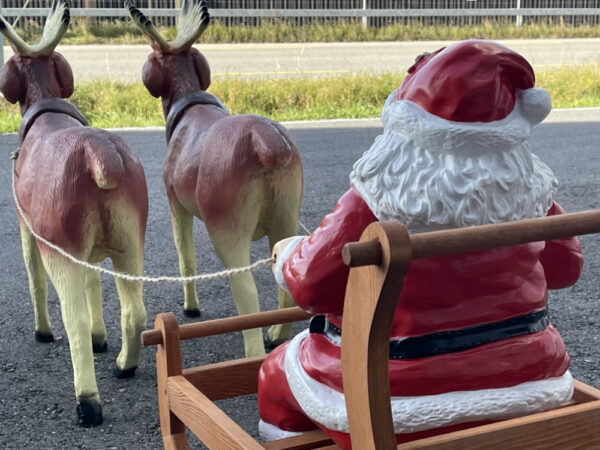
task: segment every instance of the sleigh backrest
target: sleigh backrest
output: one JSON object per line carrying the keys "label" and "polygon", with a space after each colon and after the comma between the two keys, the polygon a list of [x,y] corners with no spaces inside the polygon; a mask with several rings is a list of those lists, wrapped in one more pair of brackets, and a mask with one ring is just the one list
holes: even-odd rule
{"label": "sleigh backrest", "polygon": [[600,232],[600,210],[592,211],[418,234],[409,236],[405,228],[399,222],[374,223],[365,230],[359,243],[347,243],[343,251],[344,262],[352,268],[348,281],[344,306],[343,328],[353,330],[343,335],[341,344],[344,391],[353,448],[378,450],[396,448],[390,404],[388,361],[389,357],[389,338],[394,314],[404,278],[411,260],[481,251],[506,246],[568,238],[574,236]]}

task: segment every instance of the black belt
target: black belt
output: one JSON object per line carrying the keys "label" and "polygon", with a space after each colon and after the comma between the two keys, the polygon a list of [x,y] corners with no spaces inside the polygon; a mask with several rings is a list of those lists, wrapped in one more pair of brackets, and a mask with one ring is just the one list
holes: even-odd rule
{"label": "black belt", "polygon": [[[455,330],[438,332],[416,337],[410,337],[390,340],[390,359],[406,359],[427,357],[442,354],[463,351],[482,345],[508,338],[540,332],[549,325],[548,310],[544,309],[528,314],[501,321]],[[341,330],[329,322],[324,315],[318,315],[311,318],[309,327],[310,333],[321,333],[333,340],[341,338]]]}

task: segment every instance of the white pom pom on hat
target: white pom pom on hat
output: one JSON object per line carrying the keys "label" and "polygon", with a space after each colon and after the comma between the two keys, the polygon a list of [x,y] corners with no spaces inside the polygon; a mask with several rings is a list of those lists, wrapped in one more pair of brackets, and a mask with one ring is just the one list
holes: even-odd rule
{"label": "white pom pom on hat", "polygon": [[546,90],[539,88],[531,88],[517,92],[518,97],[519,96],[521,101],[516,104],[520,106],[522,114],[529,120],[532,126],[542,122],[547,117],[550,112],[552,107],[551,98]]}

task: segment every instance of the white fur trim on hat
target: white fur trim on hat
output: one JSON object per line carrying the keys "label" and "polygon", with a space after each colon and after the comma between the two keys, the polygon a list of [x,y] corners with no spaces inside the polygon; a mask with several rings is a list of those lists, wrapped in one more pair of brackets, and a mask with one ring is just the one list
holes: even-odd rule
{"label": "white fur trim on hat", "polygon": [[547,214],[554,200],[558,182],[551,169],[532,152],[528,140],[532,124],[544,115],[547,94],[543,90],[529,89],[518,94],[516,106],[509,116],[502,120],[488,123],[462,123],[449,121],[428,113],[413,102],[395,100],[395,93],[391,94],[382,113],[385,130],[354,165],[349,177],[351,183],[379,220],[400,220],[412,233],[541,217]]}
{"label": "white fur trim on hat", "polygon": [[[568,370],[560,377],[528,382],[505,388],[450,392],[441,394],[410,397],[391,397],[391,406],[395,433],[408,433],[457,424],[479,421],[512,418],[557,407],[573,397],[573,378]],[[304,371],[298,357],[300,344],[308,334],[307,330],[294,338],[287,347],[284,362],[286,376],[292,393],[305,414],[312,420],[336,431],[349,432],[344,395],[330,387],[313,379]]]}
{"label": "white fur trim on hat", "polygon": [[490,122],[458,122],[445,119],[430,113],[411,101],[396,99],[397,91],[393,92],[388,98],[382,112],[382,121],[386,130],[400,133],[413,140],[416,146],[439,152],[452,153],[459,153],[465,156],[491,152],[506,151],[526,141],[530,135],[531,127],[541,121],[549,114],[551,107],[550,97],[544,89],[534,88],[526,90],[517,90],[515,106],[510,114],[503,119]]}

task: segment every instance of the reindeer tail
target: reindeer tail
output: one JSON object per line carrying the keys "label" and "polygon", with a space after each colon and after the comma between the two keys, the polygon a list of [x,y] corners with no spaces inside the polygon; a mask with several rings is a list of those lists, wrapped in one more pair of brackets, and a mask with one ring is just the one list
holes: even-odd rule
{"label": "reindeer tail", "polygon": [[85,151],[87,167],[90,172],[93,179],[99,188],[107,190],[116,188],[121,180],[125,177],[125,169],[122,157],[115,143],[103,136],[92,136],[88,135],[85,141]]}
{"label": "reindeer tail", "polygon": [[293,158],[294,154],[298,153],[295,145],[282,126],[265,118],[261,118],[253,124],[252,131],[252,140],[255,153],[265,168],[274,168],[287,166]]}

